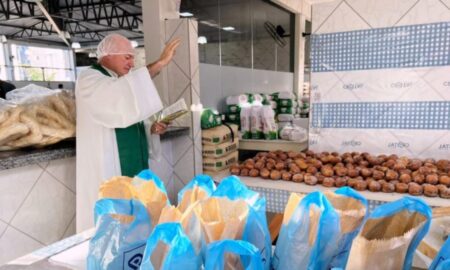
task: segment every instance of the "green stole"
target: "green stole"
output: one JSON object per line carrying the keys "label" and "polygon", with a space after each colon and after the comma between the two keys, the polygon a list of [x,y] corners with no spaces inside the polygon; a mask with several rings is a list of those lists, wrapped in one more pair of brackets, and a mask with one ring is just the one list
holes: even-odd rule
{"label": "green stole", "polygon": [[[147,139],[143,122],[139,122],[126,128],[115,128],[116,139],[117,141],[120,164],[122,176],[133,177],[143,170],[148,168],[148,148]],[[99,64],[95,64],[90,67],[98,71],[107,76],[111,76],[106,69]]]}

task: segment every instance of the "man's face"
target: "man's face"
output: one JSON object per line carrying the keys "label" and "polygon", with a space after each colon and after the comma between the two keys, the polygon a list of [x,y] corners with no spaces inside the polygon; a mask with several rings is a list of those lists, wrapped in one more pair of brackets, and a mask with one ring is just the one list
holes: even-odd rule
{"label": "man's face", "polygon": [[102,64],[109,69],[110,69],[116,73],[119,77],[127,74],[134,66],[134,56],[130,54],[119,54],[117,55],[111,55],[105,56],[102,60]]}

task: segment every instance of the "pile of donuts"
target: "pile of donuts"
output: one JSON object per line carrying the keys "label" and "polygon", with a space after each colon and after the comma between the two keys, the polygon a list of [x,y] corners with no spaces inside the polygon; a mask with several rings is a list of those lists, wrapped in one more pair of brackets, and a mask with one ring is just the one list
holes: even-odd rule
{"label": "pile of donuts", "polygon": [[292,152],[274,151],[272,152],[260,152],[253,158],[245,160],[243,163],[234,165],[230,167],[231,174],[241,176],[260,177],[264,179],[292,181],[312,185],[320,184],[326,187],[336,187],[349,186],[359,191],[369,190],[373,192],[398,193],[408,193],[415,196],[424,195],[430,197],[450,198],[450,160],[418,159],[412,159],[395,155],[372,155],[368,153],[360,153],[356,152],[340,154],[335,152],[331,153],[326,152],[316,153],[311,151],[301,152]]}

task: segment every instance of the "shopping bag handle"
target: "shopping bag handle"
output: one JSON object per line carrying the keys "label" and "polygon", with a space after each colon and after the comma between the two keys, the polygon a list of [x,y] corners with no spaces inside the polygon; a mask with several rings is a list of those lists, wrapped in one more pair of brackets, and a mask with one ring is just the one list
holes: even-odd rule
{"label": "shopping bag handle", "polygon": [[217,266],[224,266],[224,256],[226,252],[234,254],[241,256],[248,256],[250,259],[246,269],[253,270],[263,270],[263,265],[260,252],[254,245],[246,241],[238,240],[224,240],[220,241],[217,241],[210,244],[207,249],[205,266],[205,270],[215,270]]}
{"label": "shopping bag handle", "polygon": [[149,225],[151,224],[146,207],[138,200],[114,199],[104,198],[106,199],[101,199],[96,202],[94,211],[95,215],[94,219],[96,225],[100,216],[113,214],[122,215],[133,216],[134,220],[132,221],[131,226],[132,227],[136,224],[140,224],[144,223]]}

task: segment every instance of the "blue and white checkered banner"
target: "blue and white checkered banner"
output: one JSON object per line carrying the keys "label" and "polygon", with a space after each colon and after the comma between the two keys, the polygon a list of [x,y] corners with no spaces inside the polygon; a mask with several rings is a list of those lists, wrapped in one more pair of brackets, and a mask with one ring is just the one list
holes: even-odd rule
{"label": "blue and white checkered banner", "polygon": [[383,28],[326,34],[313,35],[311,42],[311,51],[312,71],[316,72],[362,70],[394,68],[429,67],[450,65],[450,22]]}
{"label": "blue and white checkered banner", "polygon": [[450,149],[450,22],[437,23],[314,35],[312,39],[311,109],[310,134],[310,149],[317,151],[336,151],[340,152],[365,151],[375,153],[396,154],[422,158],[428,157],[439,158],[449,158]]}

